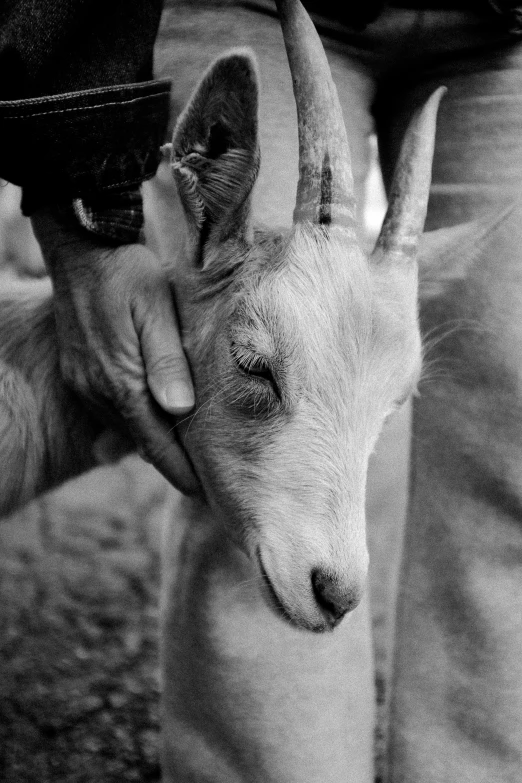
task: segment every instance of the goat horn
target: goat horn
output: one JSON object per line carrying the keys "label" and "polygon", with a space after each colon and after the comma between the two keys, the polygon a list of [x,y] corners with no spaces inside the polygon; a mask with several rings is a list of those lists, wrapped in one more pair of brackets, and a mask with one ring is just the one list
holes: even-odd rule
{"label": "goat horn", "polygon": [[446,87],[439,87],[432,94],[421,109],[417,111],[410,122],[403,141],[393,177],[389,197],[389,205],[373,255],[379,259],[388,256],[412,257],[416,254],[426,215],[429,195],[434,147],[437,114],[440,101],[446,91]]}
{"label": "goat horn", "polygon": [[349,147],[341,108],[326,56],[321,41],[309,16],[298,0],[276,0],[291,72],[298,117],[299,149],[299,177],[294,215],[294,223],[309,221],[315,224],[331,224],[353,229],[357,218]]}

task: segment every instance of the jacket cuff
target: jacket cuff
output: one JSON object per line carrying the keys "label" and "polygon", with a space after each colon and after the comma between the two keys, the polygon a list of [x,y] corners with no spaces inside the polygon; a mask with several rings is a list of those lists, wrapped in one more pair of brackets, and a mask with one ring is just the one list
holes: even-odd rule
{"label": "jacket cuff", "polygon": [[134,188],[155,174],[160,158],[159,149],[164,140],[169,112],[170,79],[14,101],[0,102],[0,143],[9,155],[3,155],[1,177],[23,188],[22,211],[28,216],[39,207],[57,201],[71,201],[76,198],[89,199],[101,192]]}
{"label": "jacket cuff", "polygon": [[76,221],[86,230],[107,241],[117,244],[139,243],[143,240],[142,232],[144,220],[142,196],[138,188],[132,188],[127,190],[102,192],[92,199],[86,198],[79,198],[73,199],[71,207]]}

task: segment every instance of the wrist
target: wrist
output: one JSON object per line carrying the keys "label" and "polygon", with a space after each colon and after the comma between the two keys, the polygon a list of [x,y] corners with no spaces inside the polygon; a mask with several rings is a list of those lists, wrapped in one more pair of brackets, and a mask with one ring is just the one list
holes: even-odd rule
{"label": "wrist", "polygon": [[30,216],[34,224],[39,222],[42,215],[45,215],[48,221],[55,223],[58,228],[75,236],[95,237],[101,242],[109,245],[134,244],[142,242],[143,222],[143,202],[139,187],[101,192],[64,201],[43,205]]}
{"label": "wrist", "polygon": [[41,249],[47,271],[51,278],[56,290],[67,286],[67,280],[78,283],[86,273],[91,280],[99,279],[99,276],[114,266],[108,259],[123,246],[113,238],[86,228],[78,217],[72,203],[60,203],[43,206],[33,213],[30,218],[34,232]]}
{"label": "wrist", "polygon": [[[82,281],[88,281],[89,287],[96,286],[105,280],[123,277],[128,285],[141,274],[157,273],[161,265],[156,257],[145,246],[141,240],[141,233],[134,230],[126,234],[127,242],[121,242],[121,235],[107,229],[95,230],[82,224],[83,215],[79,215],[72,204],[43,206],[30,217],[35,235],[40,245],[47,270],[53,282],[56,291],[83,285]],[[112,216],[105,210],[102,215],[106,221]],[[121,222],[118,216],[118,231],[121,232]],[[131,241],[136,236],[140,242]]]}
{"label": "wrist", "polygon": [[53,279],[66,266],[68,270],[78,270],[78,265],[84,266],[87,259],[91,264],[98,258],[105,259],[106,254],[113,252],[121,246],[138,244],[142,242],[143,220],[143,207],[140,189],[133,189],[103,192],[65,202],[52,203],[41,207],[30,216],[35,234],[40,244],[48,272]]}

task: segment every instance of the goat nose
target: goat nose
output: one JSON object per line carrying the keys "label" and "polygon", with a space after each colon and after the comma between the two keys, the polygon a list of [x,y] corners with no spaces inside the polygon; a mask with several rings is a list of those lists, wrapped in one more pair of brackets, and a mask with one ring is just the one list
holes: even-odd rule
{"label": "goat nose", "polygon": [[357,607],[363,595],[363,586],[357,582],[348,583],[343,579],[322,569],[317,569],[312,572],[311,580],[315,599],[322,610],[328,622],[332,627],[338,624],[347,612],[351,611]]}

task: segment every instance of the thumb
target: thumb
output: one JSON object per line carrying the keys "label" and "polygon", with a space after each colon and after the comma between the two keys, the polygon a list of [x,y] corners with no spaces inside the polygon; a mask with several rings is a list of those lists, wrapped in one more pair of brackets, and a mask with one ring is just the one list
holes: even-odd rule
{"label": "thumb", "polygon": [[176,415],[188,413],[195,405],[195,396],[189,366],[184,352],[174,311],[170,302],[158,304],[158,310],[148,318],[141,332],[141,349],[149,388],[156,401],[166,412]]}

